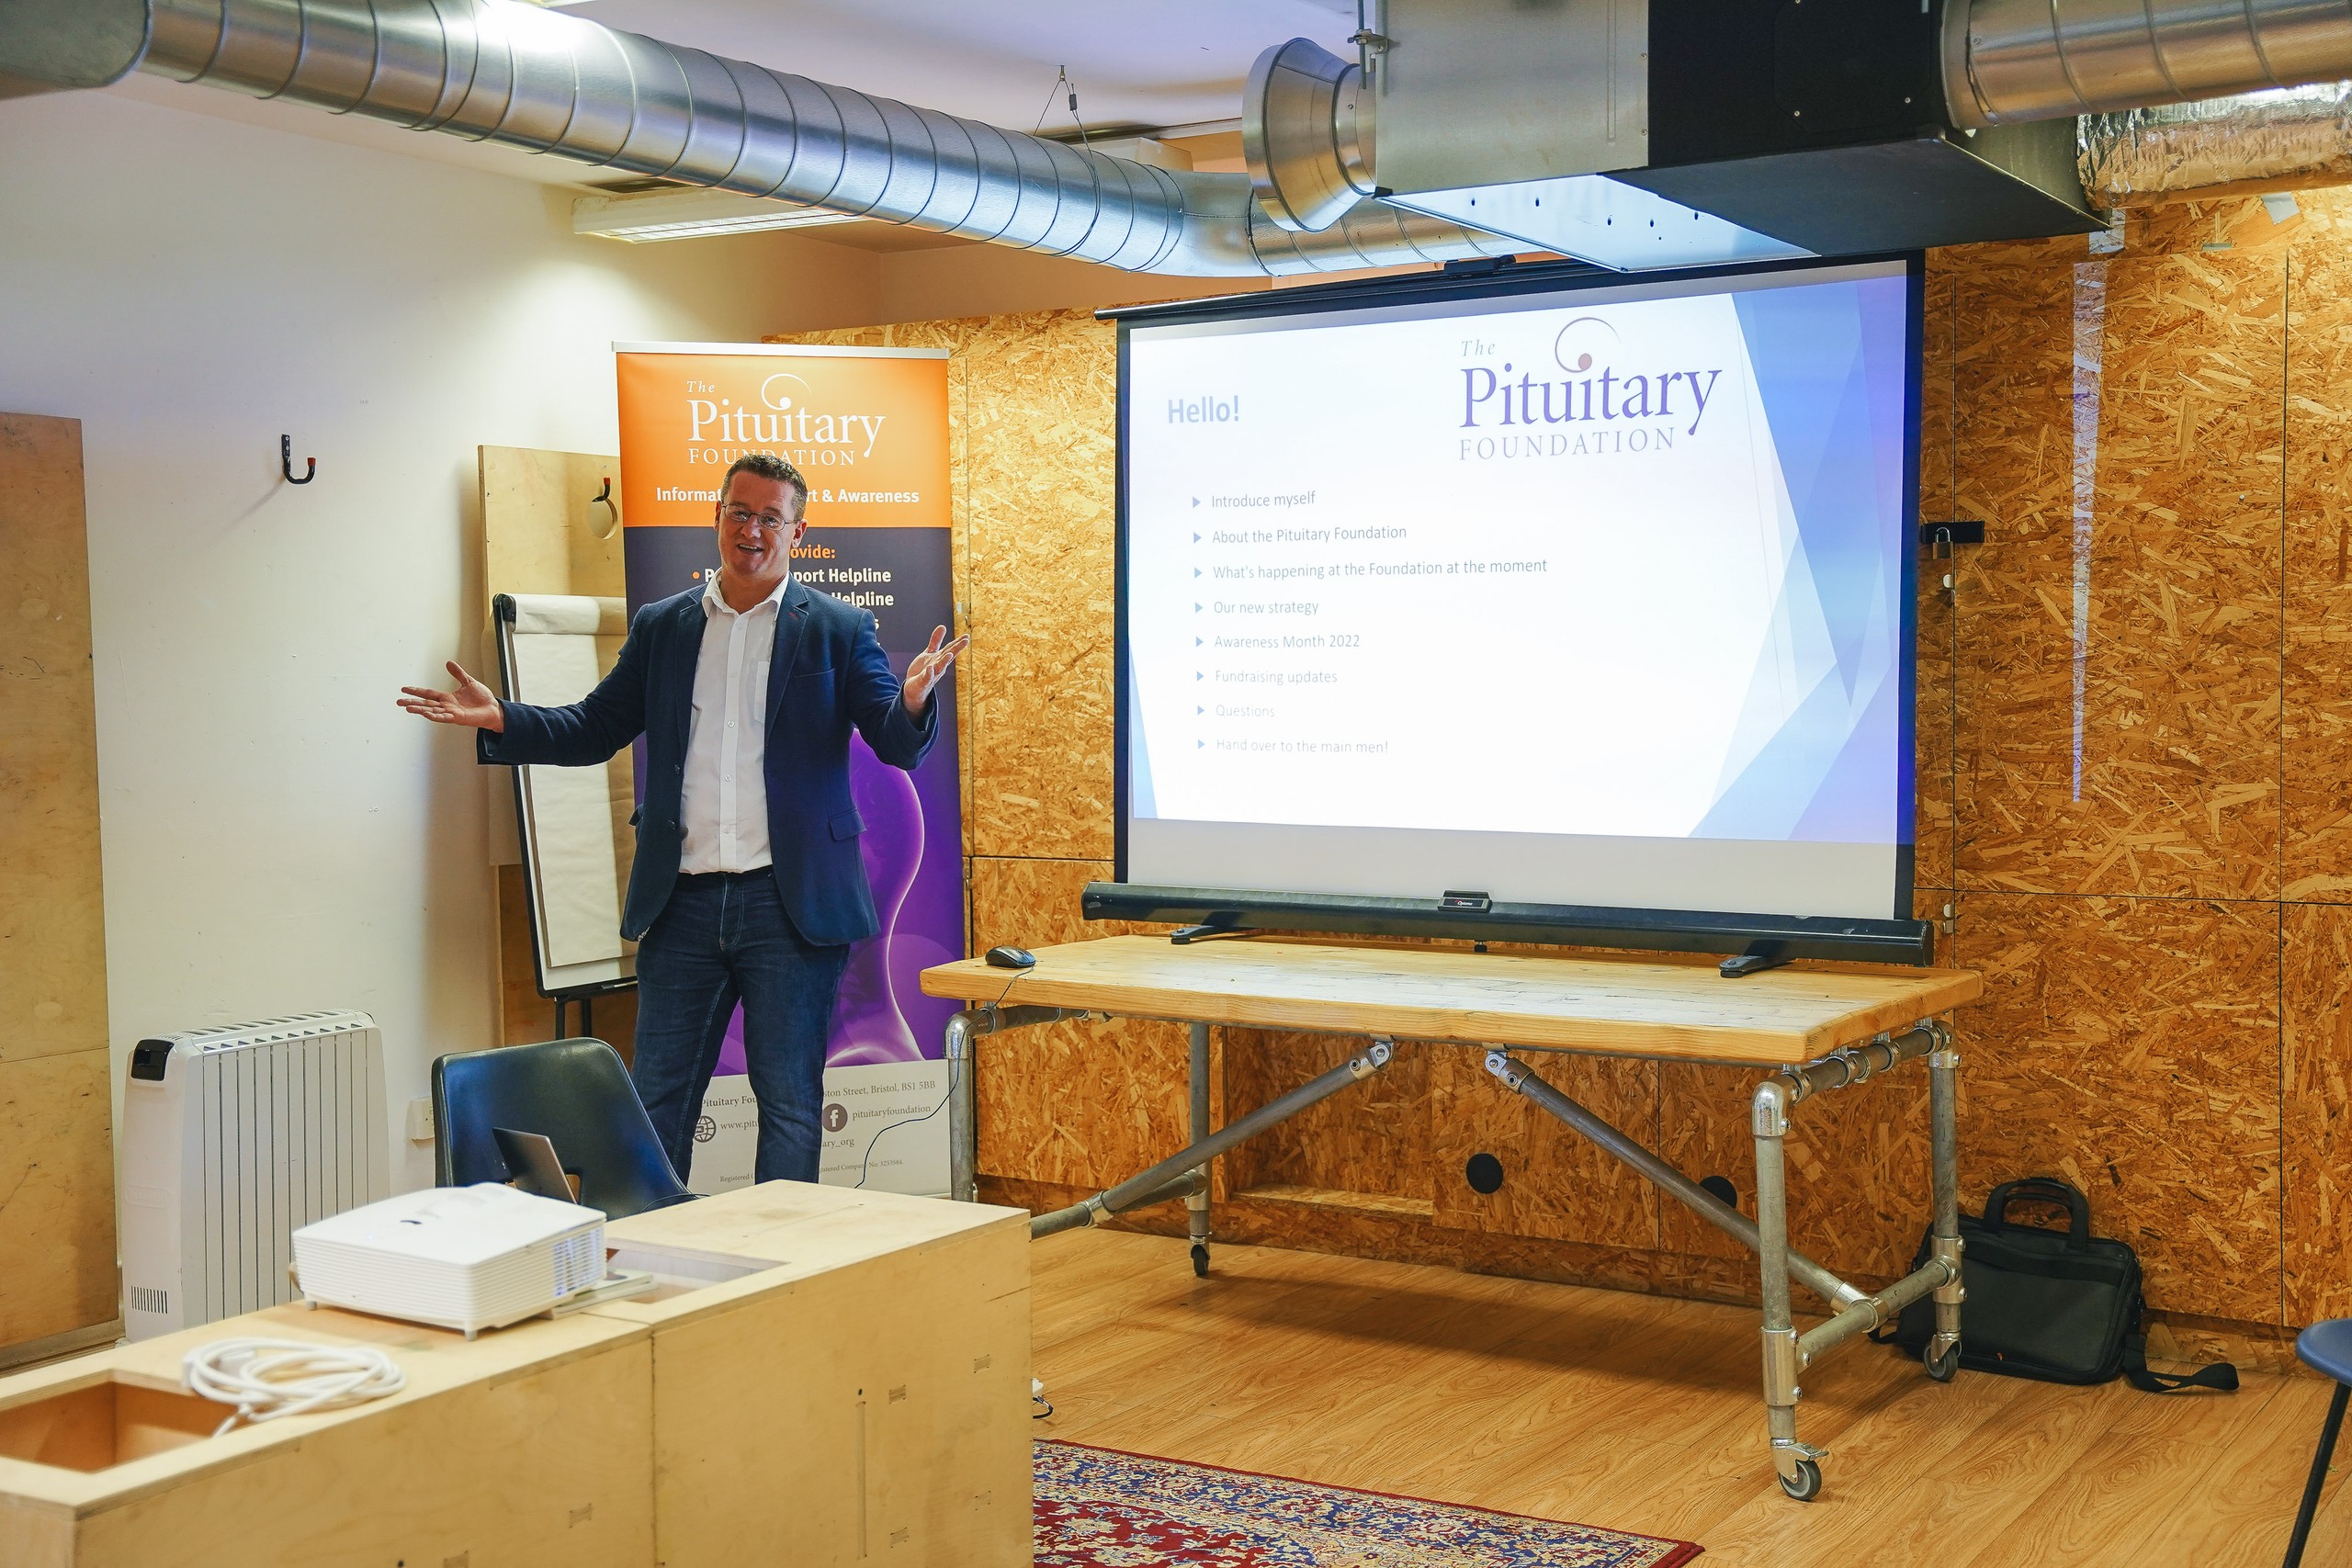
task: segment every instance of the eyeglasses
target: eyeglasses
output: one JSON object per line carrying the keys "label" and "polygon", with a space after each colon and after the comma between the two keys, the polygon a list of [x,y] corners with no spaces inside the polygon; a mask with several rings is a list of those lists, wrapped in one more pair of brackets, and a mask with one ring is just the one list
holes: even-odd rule
{"label": "eyeglasses", "polygon": [[779,514],[772,512],[756,513],[740,505],[730,505],[725,508],[723,514],[728,522],[739,527],[744,527],[755,525],[770,532],[781,531],[791,525]]}

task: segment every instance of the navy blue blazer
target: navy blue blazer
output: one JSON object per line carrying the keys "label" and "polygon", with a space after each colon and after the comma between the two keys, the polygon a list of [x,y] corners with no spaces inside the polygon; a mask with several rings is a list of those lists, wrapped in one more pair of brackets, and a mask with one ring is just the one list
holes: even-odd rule
{"label": "navy blue blazer", "polygon": [[[774,872],[785,909],[804,939],[815,944],[842,944],[873,935],[879,929],[858,842],[865,825],[852,800],[847,763],[853,725],[882,761],[909,771],[919,764],[938,735],[938,692],[920,724],[908,715],[870,614],[795,579],[788,583],[778,615],[769,680],[764,773]],[[647,739],[646,771],[637,822],[637,846],[621,926],[626,939],[640,938],[665,908],[679,873],[683,846],[683,775],[689,739],[694,681],[707,620],[699,588],[642,607],[635,616],[613,671],[581,702],[555,708],[503,702],[504,733],[478,730],[478,759],[485,763],[582,766],[603,763],[642,733]]]}

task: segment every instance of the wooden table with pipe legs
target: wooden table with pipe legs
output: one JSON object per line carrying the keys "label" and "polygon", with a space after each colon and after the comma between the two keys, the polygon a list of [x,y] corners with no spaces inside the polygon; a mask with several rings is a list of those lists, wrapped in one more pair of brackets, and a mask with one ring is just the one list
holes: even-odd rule
{"label": "wooden table with pipe legs", "polygon": [[[1982,980],[1971,971],[1807,964],[1725,979],[1712,963],[1665,956],[1524,956],[1430,948],[1257,938],[1182,945],[1136,934],[1039,949],[1034,969],[1010,972],[970,959],[925,970],[923,991],[966,1003],[947,1026],[953,1194],[974,1197],[977,1131],[973,1054],[979,1036],[1085,1015],[1181,1021],[1191,1025],[1191,1145],[1076,1206],[1033,1219],[1033,1238],[1091,1224],[1104,1216],[1179,1198],[1187,1204],[1195,1271],[1206,1273],[1210,1235],[1208,1167],[1216,1156],[1385,1068],[1397,1039],[1482,1049],[1489,1074],[1758,1253],[1761,1281],[1763,1389],[1770,1449],[1781,1487],[1799,1501],[1819,1495],[1822,1452],[1796,1437],[1799,1373],[1837,1346],[1893,1319],[1906,1303],[1932,1295],[1937,1326],[1925,1365],[1928,1377],[1948,1382],[1958,1364],[1961,1322],[1955,1103],[1958,1056],[1945,1013],[1979,998]],[[1930,1080],[1932,1248],[1920,1269],[1871,1295],[1789,1246],[1782,1143],[1793,1108],[1806,1097],[1859,1083],[1924,1055]],[[1757,1171],[1754,1221],[1544,1080],[1519,1053],[1579,1054],[1755,1069],[1763,1074],[1749,1100]],[[1209,1030],[1215,1024],[1359,1037],[1363,1043],[1318,1077],[1215,1130],[1210,1126]],[[1822,1298],[1831,1315],[1802,1333],[1792,1320],[1792,1282]]]}

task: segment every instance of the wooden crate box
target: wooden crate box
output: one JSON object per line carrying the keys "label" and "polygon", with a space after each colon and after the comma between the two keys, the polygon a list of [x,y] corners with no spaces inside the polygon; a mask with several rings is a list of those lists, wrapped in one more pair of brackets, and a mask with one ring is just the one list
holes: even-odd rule
{"label": "wooden crate box", "polygon": [[663,1568],[737,1568],[741,1563],[789,1561],[798,1568],[878,1561],[939,1568],[1012,1568],[1031,1562],[1030,1288],[1028,1218],[1024,1211],[776,1181],[614,1223],[606,1234],[621,1265],[650,1266],[668,1281],[658,1296],[599,1304],[590,1313],[652,1332],[657,1556]]}

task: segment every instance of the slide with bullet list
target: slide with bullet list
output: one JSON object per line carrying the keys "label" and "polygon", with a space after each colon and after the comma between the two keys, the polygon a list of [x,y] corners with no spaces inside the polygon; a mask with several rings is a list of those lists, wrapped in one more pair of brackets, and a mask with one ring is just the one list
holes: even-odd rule
{"label": "slide with bullet list", "polygon": [[1123,410],[1125,879],[1174,886],[1430,897],[1445,887],[1477,887],[1502,901],[1890,918],[1911,803],[1906,647],[1914,492],[1911,277],[1900,261],[1272,316],[1130,323]]}

